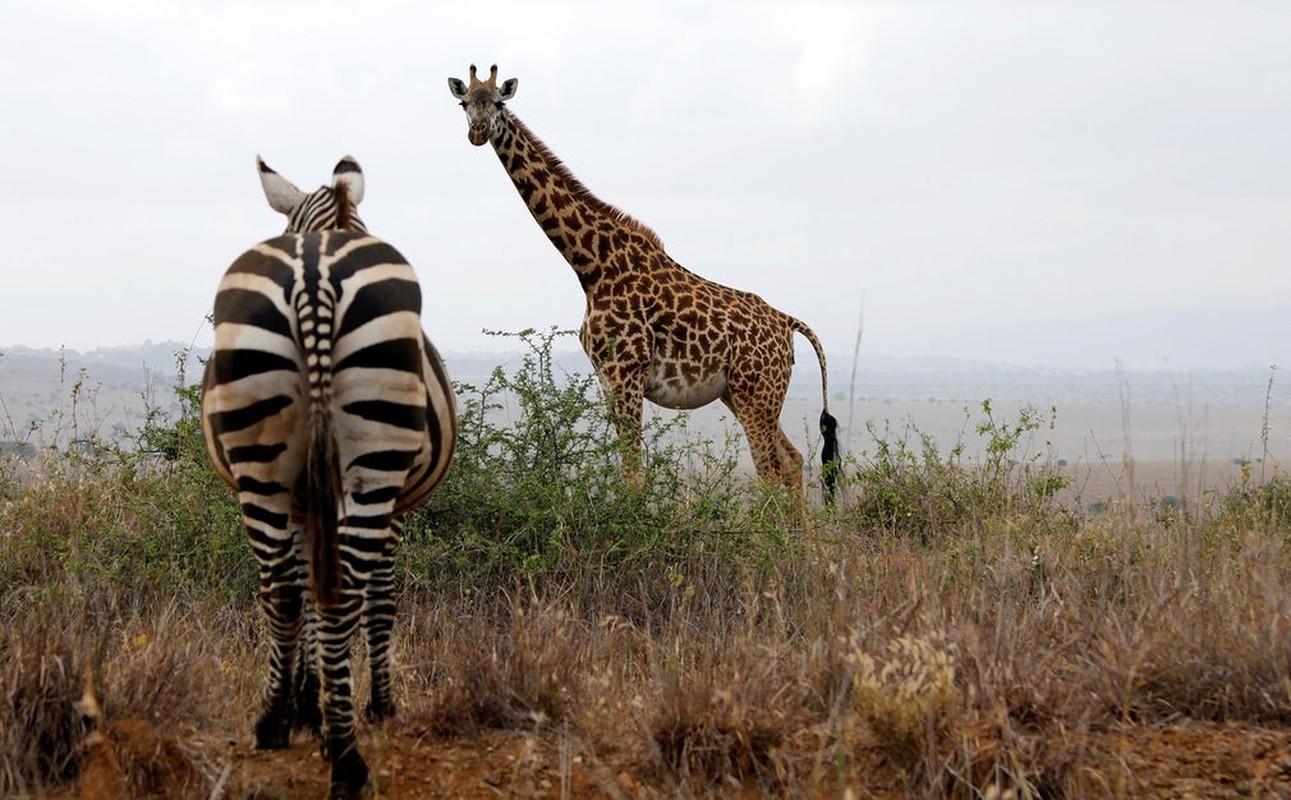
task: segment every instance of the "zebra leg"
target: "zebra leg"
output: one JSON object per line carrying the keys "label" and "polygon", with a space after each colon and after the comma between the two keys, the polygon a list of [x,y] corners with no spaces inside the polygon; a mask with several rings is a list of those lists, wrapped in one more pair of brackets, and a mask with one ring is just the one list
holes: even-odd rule
{"label": "zebra leg", "polygon": [[318,608],[318,645],[321,658],[324,734],[324,748],[331,767],[331,797],[358,797],[368,780],[368,768],[357,748],[350,655],[352,637],[359,623],[363,604],[363,591],[357,587],[353,567],[343,562],[343,574],[339,600],[335,605]]}
{"label": "zebra leg", "polygon": [[264,709],[255,726],[256,745],[258,749],[284,749],[289,746],[292,722],[293,688],[292,681],[302,623],[302,600],[305,577],[305,568],[286,523],[289,500],[286,494],[248,497],[243,493],[242,503],[247,532],[259,563],[259,602],[265,614],[271,644],[269,672],[264,698]]}
{"label": "zebra leg", "polygon": [[294,703],[293,730],[305,730],[321,741],[322,735],[322,716],[320,704],[320,686],[318,652],[318,610],[311,596],[306,592],[303,607],[303,622],[300,647],[297,652],[294,682]]}
{"label": "zebra leg", "polygon": [[380,562],[374,566],[365,590],[365,602],[363,612],[363,626],[366,639],[371,675],[371,696],[364,715],[366,720],[377,723],[395,715],[389,653],[397,605],[394,594],[394,581],[395,553],[402,526],[402,519],[396,519],[391,521],[391,535]]}

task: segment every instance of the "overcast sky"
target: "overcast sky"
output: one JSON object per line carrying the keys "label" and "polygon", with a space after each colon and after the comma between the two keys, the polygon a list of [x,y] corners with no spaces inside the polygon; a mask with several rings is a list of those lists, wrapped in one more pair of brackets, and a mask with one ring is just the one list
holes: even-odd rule
{"label": "overcast sky", "polygon": [[914,355],[1062,366],[1236,366],[1291,362],[1291,3],[1231,0],[842,3],[674,2],[670,3],[198,2],[7,0],[0,14],[0,90],[5,166],[0,173],[0,221],[7,247],[0,270],[0,344],[80,349],[174,339],[209,345],[208,312],[220,274],[247,246],[281,232],[284,220],[265,204],[254,167],[256,153],[306,191],[326,182],[340,155],[356,155],[367,178],[363,220],[413,262],[424,288],[424,326],[443,351],[499,349],[481,330],[579,325],[584,301],[572,272],[533,222],[490,148],[474,148],[445,79],[495,62],[520,85],[509,107],[599,196],[656,229],[674,259],[712,280],[752,291],[813,325],[834,360],[850,361],[863,301],[865,356]]}

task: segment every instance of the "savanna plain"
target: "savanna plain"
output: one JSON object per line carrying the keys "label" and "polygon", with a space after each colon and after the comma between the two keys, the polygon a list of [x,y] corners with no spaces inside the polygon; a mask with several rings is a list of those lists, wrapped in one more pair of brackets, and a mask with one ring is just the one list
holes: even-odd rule
{"label": "savanna plain", "polygon": [[[817,468],[806,473],[808,505],[751,481],[739,437],[681,416],[650,417],[644,486],[626,485],[595,378],[562,370],[553,361],[556,331],[520,334],[521,359],[459,384],[460,439],[452,471],[427,504],[409,518],[399,557],[401,613],[396,629],[398,715],[360,730],[376,797],[799,797],[880,798],[1291,797],[1291,479],[1275,458],[1288,440],[1273,379],[1231,426],[1223,409],[1168,405],[1154,424],[1128,404],[1076,412],[975,397],[920,418],[903,407],[866,404],[849,429],[837,503],[824,504]],[[300,732],[288,751],[254,751],[251,734],[266,668],[266,631],[255,603],[257,579],[232,495],[207,465],[196,416],[196,388],[180,379],[173,406],[147,408],[129,437],[105,436],[77,410],[85,389],[71,380],[38,426],[8,425],[0,461],[0,795],[24,797],[319,798],[327,793],[327,770],[314,740]],[[1098,440],[1086,413],[1120,422]],[[362,644],[355,651],[360,703],[365,694]]]}

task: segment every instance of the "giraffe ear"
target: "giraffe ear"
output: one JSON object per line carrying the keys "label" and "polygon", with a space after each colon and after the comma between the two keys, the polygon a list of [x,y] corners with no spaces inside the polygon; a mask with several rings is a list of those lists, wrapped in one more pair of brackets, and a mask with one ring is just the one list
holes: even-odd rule
{"label": "giraffe ear", "polygon": [[448,84],[450,91],[454,97],[461,99],[465,98],[467,91],[467,87],[463,81],[457,78],[449,77]]}
{"label": "giraffe ear", "polygon": [[271,168],[257,154],[256,161],[263,190],[270,207],[280,213],[289,215],[304,200],[305,196],[303,192]]}
{"label": "giraffe ear", "polygon": [[518,78],[512,78],[504,81],[501,86],[499,92],[499,96],[500,100],[505,101],[510,100],[516,93],[518,82]]}
{"label": "giraffe ear", "polygon": [[333,173],[333,188],[344,187],[351,202],[356,206],[360,204],[364,195],[365,183],[363,174],[357,161],[351,156],[347,155],[338,162]]}

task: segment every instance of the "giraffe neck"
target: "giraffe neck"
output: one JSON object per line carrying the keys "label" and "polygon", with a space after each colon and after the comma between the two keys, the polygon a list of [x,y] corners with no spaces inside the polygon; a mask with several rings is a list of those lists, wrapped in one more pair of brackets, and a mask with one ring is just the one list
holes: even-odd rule
{"label": "giraffe neck", "polygon": [[593,195],[520,120],[504,109],[499,129],[492,139],[494,149],[532,215],[552,243],[574,270],[586,290],[611,268],[611,255],[634,240],[662,251],[662,243],[652,230],[623,212]]}

